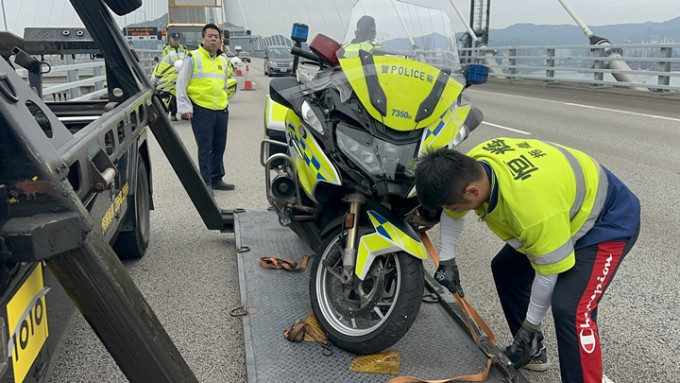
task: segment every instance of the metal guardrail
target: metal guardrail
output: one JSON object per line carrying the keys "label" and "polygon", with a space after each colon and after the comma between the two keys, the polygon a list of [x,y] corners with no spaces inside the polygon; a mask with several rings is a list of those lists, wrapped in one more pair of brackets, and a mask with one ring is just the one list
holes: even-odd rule
{"label": "metal guardrail", "polygon": [[531,46],[484,47],[463,49],[459,51],[463,62],[482,62],[490,66],[490,76],[509,79],[524,79],[548,82],[557,82],[574,83],[601,86],[630,88],[661,93],[680,93],[680,44],[603,44],[599,45]]}
{"label": "metal guardrail", "polygon": [[[528,46],[484,47],[459,49],[462,62],[482,62],[490,66],[490,77],[582,84],[593,86],[626,88],[663,93],[680,93],[680,44],[604,44],[600,45]],[[70,56],[64,56],[65,64],[51,67],[50,73],[44,78],[65,73],[67,81],[61,80],[58,85],[47,87],[43,90],[43,95],[51,95],[56,99],[86,100],[98,97],[106,93],[105,77],[101,72],[104,67],[103,60],[76,63]],[[161,52],[154,50],[135,50],[149,77],[156,63],[153,57],[160,57]],[[23,77],[28,76],[25,68],[16,71]],[[82,95],[80,90],[89,90]]]}
{"label": "metal guardrail", "polygon": [[[65,55],[61,57],[57,56],[42,61],[44,89],[42,93],[44,99],[50,96],[55,101],[81,101],[97,98],[107,93],[106,85],[105,64],[103,59],[89,56],[75,57],[71,55]],[[142,67],[148,76],[150,76],[156,64],[156,57],[160,58],[162,51],[150,50],[135,50]],[[28,69],[17,69],[16,72],[23,78],[28,78]],[[64,62],[64,65],[52,65],[57,62]]]}

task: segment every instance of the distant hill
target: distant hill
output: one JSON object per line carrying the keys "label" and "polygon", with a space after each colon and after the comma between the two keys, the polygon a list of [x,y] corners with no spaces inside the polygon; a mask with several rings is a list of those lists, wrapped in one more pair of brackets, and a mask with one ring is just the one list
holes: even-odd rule
{"label": "distant hill", "polygon": [[[501,29],[491,29],[489,33],[489,46],[552,45],[565,45],[588,44],[588,39],[582,30],[576,25],[547,25],[525,24],[517,24]],[[651,22],[635,24],[621,24],[602,26],[588,26],[595,35],[606,38],[613,44],[671,41],[680,43],[680,17],[663,22]]]}

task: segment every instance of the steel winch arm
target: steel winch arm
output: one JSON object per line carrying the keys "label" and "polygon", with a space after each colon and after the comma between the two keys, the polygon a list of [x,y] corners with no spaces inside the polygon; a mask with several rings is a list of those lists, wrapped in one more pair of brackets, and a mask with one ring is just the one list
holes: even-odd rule
{"label": "steel winch arm", "polygon": [[[9,263],[45,261],[114,359],[130,381],[196,382],[195,377],[118,258],[96,226],[68,178],[69,168],[56,143],[62,142],[67,131],[42,100],[33,92],[4,60],[0,60],[0,199],[0,252],[4,261]],[[52,123],[52,137],[45,133],[39,121],[46,119]],[[34,105],[43,111],[43,116],[34,118],[27,105]]]}
{"label": "steel winch arm", "polygon": [[[109,90],[109,100],[119,100],[153,89],[149,79],[144,72],[135,53],[131,50],[112,17],[111,13],[102,1],[82,0],[70,0],[106,60],[107,76],[107,86]],[[230,232],[234,232],[234,218],[233,211],[220,209],[215,201],[210,195],[196,167],[178,135],[168,120],[167,112],[157,96],[150,106],[151,113],[146,119],[153,133],[204,222],[209,229]],[[121,90],[123,95],[117,95]]]}
{"label": "steel winch arm", "polygon": [[[5,60],[0,60],[0,257],[8,263],[45,261],[128,379],[135,382],[197,382],[196,378],[100,231],[69,181],[69,155],[80,153],[78,146],[86,143],[76,141],[52,111],[19,77]],[[99,119],[80,132],[79,139],[97,146],[99,141],[90,141],[100,130],[108,129],[113,115],[123,113],[126,124],[133,111],[142,124],[150,124],[166,152],[173,150],[171,160],[180,178],[198,179],[198,173],[178,138],[167,132],[174,133],[162,106],[151,94],[152,90],[134,52],[130,50],[103,2],[90,0],[72,0],[72,4],[83,20],[106,60],[110,102],[107,106],[107,117]],[[207,224],[223,230],[233,228],[233,216],[219,210],[212,199],[206,198],[214,203],[197,205]],[[202,196],[200,187],[186,188],[194,201]],[[39,109],[41,114],[32,114],[31,107]],[[184,165],[183,174],[178,171],[178,163]],[[212,220],[206,220],[207,212],[212,214]]]}

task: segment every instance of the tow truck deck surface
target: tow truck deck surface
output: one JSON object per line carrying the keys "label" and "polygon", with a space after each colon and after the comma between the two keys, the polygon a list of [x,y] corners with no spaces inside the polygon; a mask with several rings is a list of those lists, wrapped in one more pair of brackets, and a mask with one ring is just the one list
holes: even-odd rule
{"label": "tow truck deck surface", "polygon": [[[398,375],[379,373],[354,372],[349,369],[353,362],[366,362],[371,371],[382,371],[380,358],[360,357],[331,345],[332,355],[325,356],[321,345],[311,341],[297,343],[286,340],[283,335],[284,331],[299,319],[305,320],[312,315],[308,292],[309,286],[309,272],[289,272],[262,268],[259,263],[261,257],[288,258],[300,263],[304,255],[313,255],[311,249],[289,229],[279,225],[276,213],[267,211],[249,211],[235,215],[235,232],[242,303],[248,314],[243,317],[248,383],[263,382],[386,382],[399,375],[407,375],[427,379],[441,379],[482,372],[486,367],[487,358],[468,334],[440,304],[423,302],[418,317],[406,335],[386,351],[398,355],[399,365]],[[501,373],[497,369],[492,369],[486,382],[503,382]]]}

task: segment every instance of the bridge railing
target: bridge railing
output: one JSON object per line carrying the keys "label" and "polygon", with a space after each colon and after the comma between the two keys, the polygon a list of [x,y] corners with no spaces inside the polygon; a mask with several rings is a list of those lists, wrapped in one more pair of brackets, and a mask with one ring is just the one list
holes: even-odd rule
{"label": "bridge railing", "polygon": [[[462,62],[482,62],[490,66],[490,77],[533,80],[550,83],[555,82],[583,84],[592,86],[629,88],[660,93],[680,93],[680,44],[613,44],[607,45],[519,46],[468,48],[459,50]],[[82,58],[80,62],[70,56],[65,56],[63,65],[52,65],[50,72],[43,75],[46,86],[42,92],[46,99],[81,100],[96,98],[106,93],[103,59]],[[156,50],[135,50],[147,75],[150,76],[156,62],[154,58],[162,55]],[[19,68],[19,74],[26,78],[27,71]]]}
{"label": "bridge railing", "polygon": [[[106,84],[105,63],[103,59],[92,57],[88,55],[63,55],[43,58],[43,91],[43,99],[55,101],[78,101],[94,99],[107,93]],[[135,50],[135,51],[146,74],[149,78],[157,62],[155,58],[160,58],[162,51],[152,50]],[[16,72],[23,78],[28,79],[28,71],[24,69],[17,69]]]}
{"label": "bridge railing", "polygon": [[680,92],[680,44],[668,44],[573,45],[555,46],[521,46],[487,47],[460,49],[459,53],[463,62],[482,62],[490,66],[490,76],[499,78],[536,80],[546,82],[559,82],[585,84],[596,86],[621,87],[647,90],[655,92]]}

